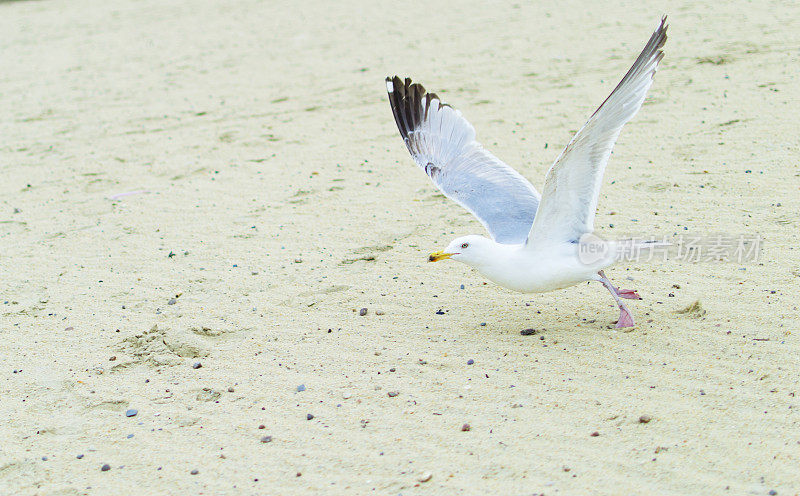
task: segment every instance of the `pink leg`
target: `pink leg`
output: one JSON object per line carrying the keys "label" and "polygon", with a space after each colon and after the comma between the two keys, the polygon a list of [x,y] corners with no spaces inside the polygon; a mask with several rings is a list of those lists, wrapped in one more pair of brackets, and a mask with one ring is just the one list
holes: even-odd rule
{"label": "pink leg", "polygon": [[635,324],[632,316],[629,310],[622,300],[622,298],[635,299],[641,299],[635,291],[631,290],[618,290],[605,275],[603,271],[599,271],[600,280],[613,296],[620,310],[620,316],[616,325],[617,328],[633,327]]}

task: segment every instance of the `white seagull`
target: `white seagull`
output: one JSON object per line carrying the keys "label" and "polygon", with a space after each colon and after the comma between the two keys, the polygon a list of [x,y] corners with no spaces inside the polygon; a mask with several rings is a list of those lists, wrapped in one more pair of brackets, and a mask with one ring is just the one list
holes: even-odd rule
{"label": "white seagull", "polygon": [[547,173],[542,196],[521,174],[497,158],[476,141],[474,128],[459,112],[407,78],[403,81],[398,77],[386,78],[389,101],[400,133],[415,162],[424,170],[440,191],[475,215],[491,235],[491,239],[480,235],[468,235],[453,240],[445,250],[432,253],[428,260],[432,262],[450,258],[472,266],[487,278],[502,286],[523,293],[546,292],[571,286],[586,281],[599,281],[609,290],[619,307],[620,313],[616,328],[634,326],[633,317],[622,299],[642,299],[635,291],[618,289],[602,271],[616,261],[616,250],[588,261],[579,254],[579,243],[582,237],[593,232],[593,224],[603,173],[621,129],[641,107],[663,54],[667,28],[665,15],[644,48],[623,79],[566,146]]}

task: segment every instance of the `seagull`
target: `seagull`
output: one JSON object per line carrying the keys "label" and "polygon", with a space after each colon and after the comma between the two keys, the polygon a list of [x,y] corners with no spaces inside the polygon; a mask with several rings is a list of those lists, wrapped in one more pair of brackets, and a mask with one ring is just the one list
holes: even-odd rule
{"label": "seagull", "polygon": [[565,288],[586,281],[599,281],[609,290],[621,312],[616,328],[634,327],[634,318],[622,299],[642,299],[636,291],[615,287],[603,271],[617,260],[615,249],[588,259],[579,252],[582,240],[592,236],[595,213],[604,171],[621,129],[640,109],[663,55],[667,27],[665,15],[634,63],[617,86],[566,146],[547,172],[541,196],[528,180],[488,151],[477,141],[474,128],[458,111],[408,78],[386,77],[386,83],[390,105],[399,131],[413,159],[442,193],[469,211],[483,224],[490,236],[470,235],[456,238],[443,250],[429,254],[429,262],[451,259],[467,264],[498,285],[523,293],[540,293]]}

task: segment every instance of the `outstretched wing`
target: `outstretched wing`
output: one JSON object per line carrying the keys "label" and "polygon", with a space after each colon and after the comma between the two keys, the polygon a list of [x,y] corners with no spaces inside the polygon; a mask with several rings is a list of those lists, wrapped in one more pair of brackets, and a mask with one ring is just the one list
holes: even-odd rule
{"label": "outstretched wing", "polygon": [[666,41],[666,15],[628,72],[610,95],[576,134],[557,159],[546,175],[541,204],[534,221],[528,240],[528,245],[551,242],[577,241],[582,235],[593,231],[593,223],[604,171],[613,147],[622,128],[636,113],[641,107],[663,54],[662,48]]}
{"label": "outstretched wing", "polygon": [[433,182],[445,195],[460,204],[478,218],[496,242],[506,244],[521,244],[525,242],[536,214],[540,196],[530,182],[486,150],[475,139],[475,130],[459,111],[442,102],[436,94],[426,92],[421,84],[413,84],[407,77],[404,82],[397,76],[385,79],[389,98],[396,123],[410,153],[417,164],[426,172]]}

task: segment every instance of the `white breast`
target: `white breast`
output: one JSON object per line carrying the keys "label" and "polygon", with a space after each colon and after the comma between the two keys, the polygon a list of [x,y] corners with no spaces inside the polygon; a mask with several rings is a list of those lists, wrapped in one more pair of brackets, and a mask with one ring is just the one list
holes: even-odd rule
{"label": "white breast", "polygon": [[614,260],[603,260],[590,264],[583,264],[577,255],[577,244],[566,243],[537,250],[532,250],[514,246],[499,247],[498,253],[488,262],[476,267],[484,276],[499,285],[518,292],[527,293],[547,292],[571,286],[586,281],[597,279],[597,272],[610,265]]}

